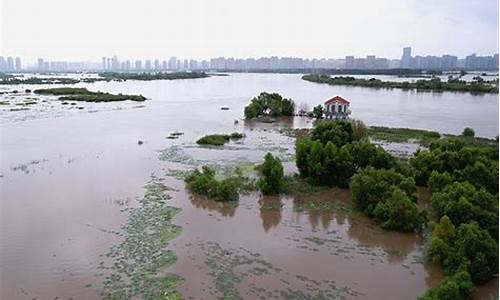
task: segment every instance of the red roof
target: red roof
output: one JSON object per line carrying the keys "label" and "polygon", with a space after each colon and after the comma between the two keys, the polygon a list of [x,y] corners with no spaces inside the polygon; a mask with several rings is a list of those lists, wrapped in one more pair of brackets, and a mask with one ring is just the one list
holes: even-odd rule
{"label": "red roof", "polygon": [[338,102],[343,104],[347,104],[351,103],[347,100],[339,96],[336,96],[332,98],[325,101],[325,105],[330,104],[336,102]]}

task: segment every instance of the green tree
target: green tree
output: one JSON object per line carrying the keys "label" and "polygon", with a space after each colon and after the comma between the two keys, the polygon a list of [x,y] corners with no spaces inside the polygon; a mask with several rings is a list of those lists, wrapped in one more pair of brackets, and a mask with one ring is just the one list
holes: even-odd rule
{"label": "green tree", "polygon": [[319,141],[323,144],[330,142],[337,146],[342,146],[346,144],[354,142],[354,136],[352,126],[350,122],[344,121],[336,120],[334,121],[322,121],[317,124],[314,128],[311,133],[311,139],[314,140]]}
{"label": "green tree", "polygon": [[462,134],[464,137],[468,137],[473,138],[475,136],[475,132],[472,128],[468,127],[467,127],[463,130]]}
{"label": "green tree", "polygon": [[322,119],[324,114],[324,109],[322,105],[320,104],[313,108],[313,114],[314,118],[318,119]]}
{"label": "green tree", "polygon": [[271,153],[267,153],[264,158],[264,162],[259,168],[261,172],[261,177],[258,182],[258,186],[263,194],[268,195],[278,194],[284,191],[285,184],[283,166],[280,159],[278,157],[274,157]]}
{"label": "green tree", "polygon": [[424,211],[419,208],[416,204],[409,199],[405,192],[398,188],[394,188],[391,196],[384,201],[380,201],[373,212],[376,221],[380,223],[382,228],[392,230],[398,230],[410,232],[420,229],[425,220],[425,216]]}

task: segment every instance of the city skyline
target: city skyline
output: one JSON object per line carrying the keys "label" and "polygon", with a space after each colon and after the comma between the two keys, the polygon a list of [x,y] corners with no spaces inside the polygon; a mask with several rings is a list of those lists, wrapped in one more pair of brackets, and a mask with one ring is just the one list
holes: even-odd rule
{"label": "city skyline", "polygon": [[[4,0],[2,11],[2,35],[0,51],[2,56],[19,56],[26,60],[36,60],[39,56],[51,60],[98,61],[103,55],[125,57],[132,59],[161,57],[165,52],[170,56],[183,56],[199,60],[217,56],[234,57],[267,57],[275,55],[283,57],[334,57],[375,55],[379,57],[400,58],[399,49],[405,45],[412,45],[419,55],[450,52],[454,55],[465,56],[477,51],[479,56],[498,52],[498,2],[492,0],[480,1],[447,1],[388,0],[373,2],[354,3],[320,0],[311,5],[304,0],[287,1],[283,0],[242,2],[223,0],[210,2],[201,0],[173,1],[164,2],[146,0],[139,3],[135,1],[104,1],[90,0],[86,2],[53,0],[42,1],[22,0]],[[379,17],[382,12],[385,18]]]}
{"label": "city skyline", "polygon": [[178,58],[174,56],[162,59],[157,58],[151,59],[120,59],[116,56],[110,57],[103,56],[99,62],[49,61],[39,57],[35,64],[22,64],[20,57],[6,57],[0,56],[0,71],[10,71],[35,70],[42,71],[53,70],[57,71],[74,70],[108,70],[112,71],[129,70],[205,70],[213,69],[244,70],[273,69],[358,69],[375,70],[400,68],[407,69],[440,70],[498,70],[498,53],[486,56],[480,56],[474,53],[463,58],[445,53],[440,56],[430,55],[412,55],[412,47],[408,46],[402,48],[401,59],[392,59],[368,55],[364,57],[357,57],[350,55],[340,58],[316,58],[312,59],[292,57],[280,57],[276,56],[255,58],[218,57],[202,60],[198,60],[190,58]]}

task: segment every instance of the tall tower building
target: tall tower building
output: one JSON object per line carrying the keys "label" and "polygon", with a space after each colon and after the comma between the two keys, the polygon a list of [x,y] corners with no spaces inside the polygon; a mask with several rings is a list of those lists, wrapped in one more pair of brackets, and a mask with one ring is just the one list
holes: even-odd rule
{"label": "tall tower building", "polygon": [[8,57],[7,60],[7,70],[11,71],[14,70],[14,59],[12,57]]}
{"label": "tall tower building", "polygon": [[412,59],[411,52],[411,47],[404,47],[403,50],[403,54],[401,60],[401,68],[411,68],[411,63]]}
{"label": "tall tower building", "polygon": [[102,69],[105,70],[107,69],[107,61],[106,57],[102,57]]}
{"label": "tall tower building", "polygon": [[16,57],[15,60],[15,67],[16,71],[20,71],[22,68],[21,59],[20,57]]}

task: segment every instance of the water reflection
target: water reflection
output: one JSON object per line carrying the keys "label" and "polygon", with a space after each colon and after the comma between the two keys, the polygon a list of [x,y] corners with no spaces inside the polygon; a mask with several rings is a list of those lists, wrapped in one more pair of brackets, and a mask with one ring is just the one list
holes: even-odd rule
{"label": "water reflection", "polygon": [[267,233],[270,229],[279,225],[282,219],[282,207],[283,205],[280,197],[276,196],[264,196],[259,199],[260,213],[260,217],[262,221],[262,226]]}
{"label": "water reflection", "polygon": [[223,217],[233,217],[235,214],[238,205],[232,203],[220,202],[215,201],[202,196],[196,195],[191,195],[190,200],[191,204],[197,208],[200,208],[204,210],[213,211],[220,213]]}

